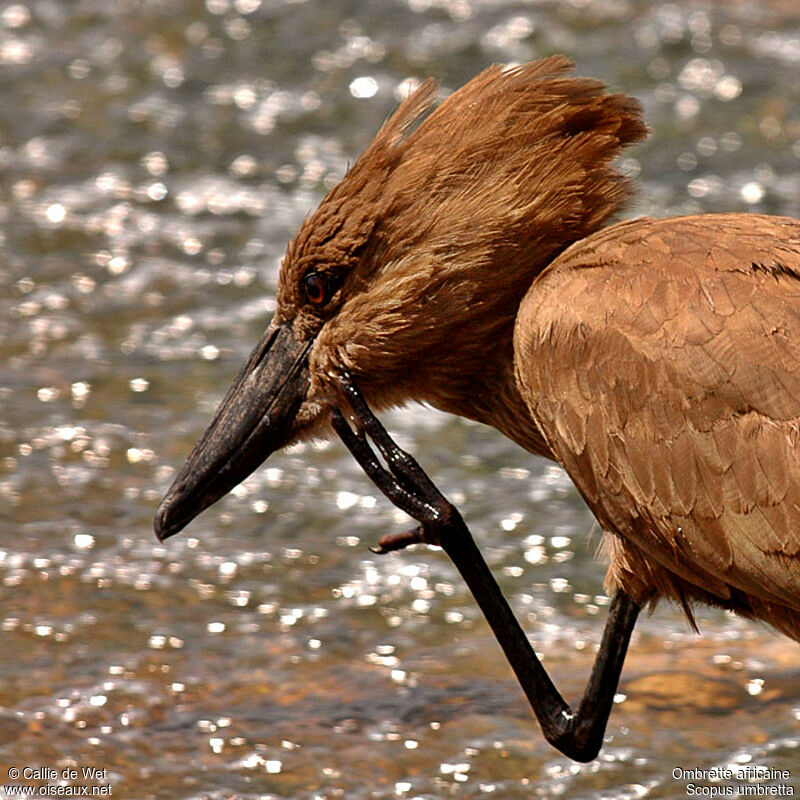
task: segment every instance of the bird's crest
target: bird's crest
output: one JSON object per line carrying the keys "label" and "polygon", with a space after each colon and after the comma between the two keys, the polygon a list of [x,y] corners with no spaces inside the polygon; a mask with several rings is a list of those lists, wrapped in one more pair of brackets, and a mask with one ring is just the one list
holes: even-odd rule
{"label": "bird's crest", "polygon": [[443,265],[500,269],[506,278],[519,278],[521,288],[561,249],[598,228],[632,193],[631,183],[609,165],[623,147],[647,135],[638,102],[622,94],[608,94],[600,81],[567,75],[573,64],[564,56],[558,56],[511,68],[492,65],[431,111],[439,87],[431,78],[404,100],[342,179],[304,223],[286,254],[281,301],[290,301],[292,279],[312,268],[327,268],[346,273],[368,260],[374,270],[420,246]]}

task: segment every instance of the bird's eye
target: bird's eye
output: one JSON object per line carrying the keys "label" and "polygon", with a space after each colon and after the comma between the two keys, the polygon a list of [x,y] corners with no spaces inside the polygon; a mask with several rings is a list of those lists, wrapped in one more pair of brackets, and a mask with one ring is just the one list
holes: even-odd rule
{"label": "bird's eye", "polygon": [[303,284],[306,298],[311,304],[319,306],[324,305],[329,299],[331,294],[329,285],[325,276],[319,273],[314,272],[310,272],[303,278]]}

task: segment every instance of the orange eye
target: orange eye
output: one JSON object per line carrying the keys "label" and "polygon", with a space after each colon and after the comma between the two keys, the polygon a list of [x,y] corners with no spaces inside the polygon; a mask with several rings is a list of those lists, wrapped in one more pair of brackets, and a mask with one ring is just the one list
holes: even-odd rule
{"label": "orange eye", "polygon": [[314,272],[310,272],[303,278],[306,299],[312,304],[317,305],[323,305],[329,298],[329,288],[326,278],[321,274]]}

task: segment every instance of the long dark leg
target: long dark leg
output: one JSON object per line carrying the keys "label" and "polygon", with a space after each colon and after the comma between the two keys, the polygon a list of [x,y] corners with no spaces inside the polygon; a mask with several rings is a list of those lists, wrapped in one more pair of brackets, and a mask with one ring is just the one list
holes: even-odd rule
{"label": "long dark leg", "polygon": [[[628,645],[640,608],[627,594],[618,591],[612,600],[600,647],[584,694],[575,711],[564,701],[539,660],[499,588],[458,511],[442,495],[413,458],[397,446],[366,404],[351,378],[344,374],[339,381],[362,429],[354,431],[338,409],[333,412],[333,426],[347,447],[377,487],[398,507],[422,524],[415,532],[383,538],[379,552],[402,548],[414,542],[427,542],[440,545],[451,559],[469,587],[512,667],[549,742],[567,756],[579,761],[591,761],[599,752]],[[382,465],[367,441],[368,434],[387,463],[388,470]]]}

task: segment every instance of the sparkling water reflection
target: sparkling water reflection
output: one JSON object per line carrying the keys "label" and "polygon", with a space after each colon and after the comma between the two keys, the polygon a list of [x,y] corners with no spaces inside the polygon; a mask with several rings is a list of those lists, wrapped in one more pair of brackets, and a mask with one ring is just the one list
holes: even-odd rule
{"label": "sparkling water reflection", "polygon": [[[507,667],[457,576],[440,554],[421,550],[379,559],[366,546],[409,522],[386,506],[338,443],[304,444],[272,460],[180,537],[160,546],[149,532],[153,508],[273,310],[278,267],[288,238],[326,190],[335,184],[399,98],[430,73],[452,90],[492,61],[521,61],[564,50],[588,73],[641,98],[653,131],[650,141],[622,159],[622,168],[641,183],[641,195],[630,213],[671,214],[734,209],[800,215],[800,19],[795,2],[708,2],[412,0],[382,3],[241,0],[55,3],[32,0],[0,7],[0,589],[0,785],[12,766],[107,767],[115,796],[130,798],[586,798],[685,797],[687,784],[672,778],[672,769],[751,764],[791,770],[800,790],[800,677],[795,646],[752,624],[710,610],[700,615],[701,639],[668,607],[639,624],[601,759],[587,766],[570,763],[543,743]],[[592,521],[562,470],[524,453],[491,430],[415,407],[385,415],[402,446],[410,447],[464,511],[506,593],[568,698],[579,693],[600,634],[605,604]]]}

